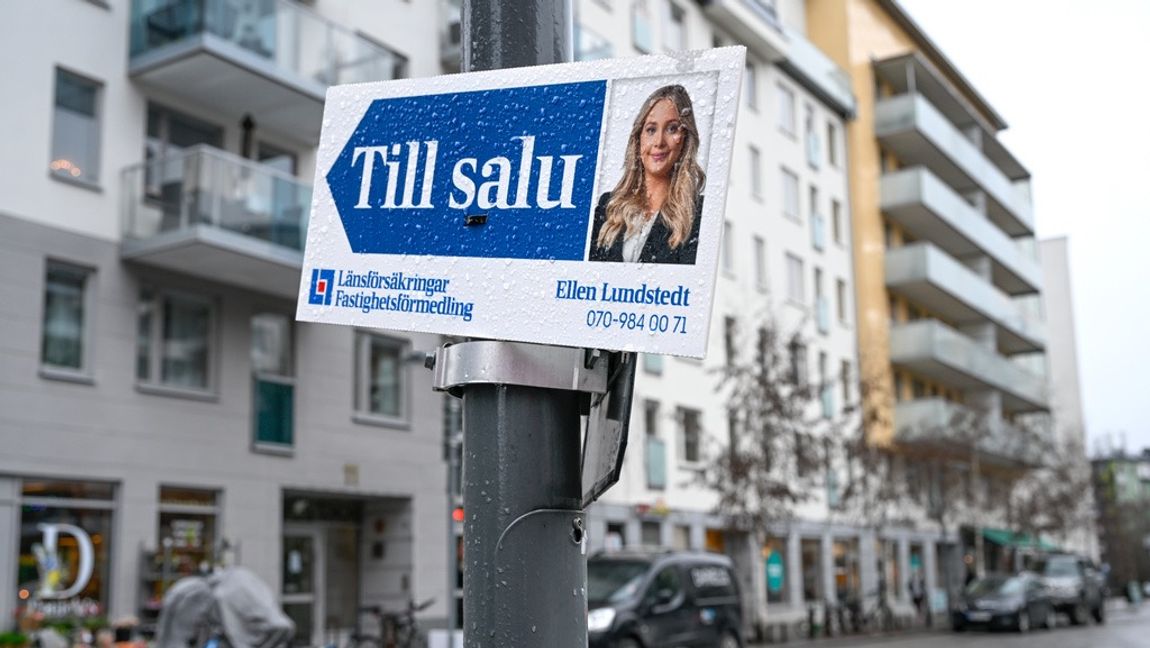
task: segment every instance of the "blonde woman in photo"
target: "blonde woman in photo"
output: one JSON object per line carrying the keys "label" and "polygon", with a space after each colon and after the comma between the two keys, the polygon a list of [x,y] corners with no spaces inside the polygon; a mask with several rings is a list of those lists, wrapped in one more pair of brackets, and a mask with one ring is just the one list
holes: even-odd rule
{"label": "blonde woman in photo", "polygon": [[699,134],[690,97],[682,85],[667,85],[653,92],[643,104],[632,126],[624,161],[624,173],[616,187],[600,197],[595,211],[590,256],[591,261],[685,264],[695,264],[705,174],[698,162]]}

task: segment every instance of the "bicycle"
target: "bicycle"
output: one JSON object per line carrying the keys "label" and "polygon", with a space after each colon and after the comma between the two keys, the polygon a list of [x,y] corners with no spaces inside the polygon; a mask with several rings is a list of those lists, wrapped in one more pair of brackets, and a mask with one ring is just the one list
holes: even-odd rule
{"label": "bicycle", "polygon": [[379,606],[368,606],[358,608],[359,615],[370,614],[379,622],[379,635],[369,635],[361,632],[358,615],[355,630],[349,638],[346,648],[425,648],[427,639],[421,633],[415,614],[429,608],[435,599],[431,598],[417,605],[413,599],[409,601],[404,611],[400,612],[385,611]]}

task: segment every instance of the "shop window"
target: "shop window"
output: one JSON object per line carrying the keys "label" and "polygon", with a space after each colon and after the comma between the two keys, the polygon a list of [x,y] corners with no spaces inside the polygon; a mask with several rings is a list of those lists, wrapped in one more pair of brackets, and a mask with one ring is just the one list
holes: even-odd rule
{"label": "shop window", "polygon": [[662,545],[661,536],[661,522],[645,521],[641,523],[640,531],[641,533],[641,545],[654,547]]}
{"label": "shop window", "polygon": [[832,548],[834,563],[834,578],[836,594],[839,601],[857,600],[861,593],[859,561],[859,544],[857,538],[847,540],[835,540]]}
{"label": "shop window", "polygon": [[146,288],[141,293],[137,319],[137,378],[141,383],[189,390],[206,391],[211,387],[212,343],[215,314],[212,302],[202,297],[154,290]]}
{"label": "shop window", "polygon": [[779,537],[767,537],[762,548],[762,555],[765,572],[768,603],[783,603],[787,601],[787,578],[786,539]]}
{"label": "shop window", "polygon": [[263,313],[253,316],[251,322],[251,358],[253,377],[253,413],[254,441],[257,447],[270,447],[289,448],[293,445],[294,391],[295,385],[291,318],[282,314]]}
{"label": "shop window", "polygon": [[49,370],[83,374],[88,370],[87,317],[88,292],[91,272],[71,265],[49,261],[46,269],[42,331],[41,354],[42,367]]}
{"label": "shop window", "polygon": [[407,345],[403,340],[360,331],[357,335],[357,369],[356,408],[357,414],[370,420],[405,425],[407,414],[406,400],[407,394],[405,357]]}
{"label": "shop window", "polygon": [[821,550],[821,542],[817,539],[803,539],[800,544],[801,554],[803,596],[805,602],[821,602],[823,598]]}
{"label": "shop window", "polygon": [[161,486],[159,494],[157,548],[145,566],[145,572],[142,576],[145,586],[145,611],[158,609],[167,588],[181,577],[210,572],[213,567],[222,562],[218,540],[218,497],[216,492],[178,487]]}
{"label": "shop window", "polygon": [[48,480],[26,480],[22,483],[20,505],[19,557],[17,561],[17,616],[42,616],[44,622],[105,617],[110,601],[109,577],[113,542],[114,485],[106,483]]}
{"label": "shop window", "polygon": [[99,181],[100,163],[100,105],[103,88],[102,84],[61,69],[55,69],[55,99],[50,170],[54,176],[93,185]]}

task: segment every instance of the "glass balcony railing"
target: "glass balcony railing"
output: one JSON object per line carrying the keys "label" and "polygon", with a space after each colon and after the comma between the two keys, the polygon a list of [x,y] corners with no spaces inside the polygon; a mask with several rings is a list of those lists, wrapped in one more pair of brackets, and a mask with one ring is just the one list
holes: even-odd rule
{"label": "glass balcony railing", "polygon": [[826,334],[830,332],[830,321],[829,300],[824,296],[816,296],[815,303],[816,322],[819,333]]}
{"label": "glass balcony railing", "polygon": [[666,446],[665,441],[649,435],[646,439],[645,456],[647,483],[649,489],[664,489],[666,485]]}
{"label": "glass balcony railing", "polygon": [[269,63],[282,72],[328,85],[394,79],[405,75],[407,62],[405,58],[349,29],[336,24],[303,6],[287,0],[132,0],[129,55],[134,58],[180,42],[208,36],[238,48],[246,54]]}
{"label": "glass balcony railing", "polygon": [[824,216],[816,212],[812,214],[810,219],[811,233],[811,239],[812,247],[817,251],[822,251],[825,249],[826,235],[826,220]]}
{"label": "glass balcony railing", "polygon": [[312,188],[291,175],[217,149],[201,145],[176,154],[155,158],[124,170],[125,202],[124,234],[129,239],[149,239],[165,233],[201,226],[214,227],[298,251],[302,250],[310,206]]}

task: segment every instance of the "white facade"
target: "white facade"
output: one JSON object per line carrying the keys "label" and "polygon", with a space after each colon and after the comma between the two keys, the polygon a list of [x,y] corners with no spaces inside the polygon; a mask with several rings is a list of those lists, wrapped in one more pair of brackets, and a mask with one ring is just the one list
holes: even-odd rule
{"label": "white facade", "polygon": [[[447,616],[447,503],[442,446],[444,396],[431,391],[431,375],[413,357],[438,345],[436,336],[405,336],[293,323],[304,227],[325,83],[439,73],[439,6],[394,0],[365,4],[334,1],[164,3],[149,0],[10,3],[0,9],[5,146],[0,147],[0,264],[8,278],[0,292],[0,525],[0,615],[10,620],[28,605],[43,606],[30,589],[39,577],[31,549],[40,523],[85,524],[98,552],[96,571],[82,595],[56,608],[114,619],[131,613],[153,622],[162,582],[197,569],[200,562],[238,564],[254,570],[281,599],[307,643],[335,641],[354,626],[357,604],[399,609],[410,599],[437,598],[427,615],[433,623]],[[74,570],[74,554],[61,557]]]}

